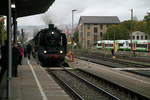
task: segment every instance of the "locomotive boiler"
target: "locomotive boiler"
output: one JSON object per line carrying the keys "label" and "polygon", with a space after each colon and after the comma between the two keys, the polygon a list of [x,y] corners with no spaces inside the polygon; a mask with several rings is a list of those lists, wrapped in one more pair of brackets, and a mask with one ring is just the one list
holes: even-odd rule
{"label": "locomotive boiler", "polygon": [[36,36],[35,36],[33,40],[34,44],[34,51],[36,52],[38,59],[40,63],[43,67],[47,67],[54,64],[60,64],[64,62],[65,57],[67,49],[67,42],[66,35],[63,33],[52,24],[51,25],[50,23],[49,28],[42,29],[42,30],[38,32]]}

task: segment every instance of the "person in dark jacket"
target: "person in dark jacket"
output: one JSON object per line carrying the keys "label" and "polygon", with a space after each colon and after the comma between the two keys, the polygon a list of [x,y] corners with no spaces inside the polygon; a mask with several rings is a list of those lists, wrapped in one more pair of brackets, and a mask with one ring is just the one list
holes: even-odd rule
{"label": "person in dark jacket", "polygon": [[1,64],[0,77],[0,83],[2,79],[4,74],[6,71],[8,67],[8,41],[6,39],[5,43],[1,48]]}
{"label": "person in dark jacket", "polygon": [[30,58],[30,56],[32,51],[32,47],[30,43],[28,43],[27,47],[26,45],[26,50],[28,58],[29,60]]}
{"label": "person in dark jacket", "polygon": [[20,58],[21,54],[20,56],[19,46],[18,48],[17,44],[13,44],[12,53],[12,75],[13,77],[17,77],[18,75],[18,66],[20,62]]}

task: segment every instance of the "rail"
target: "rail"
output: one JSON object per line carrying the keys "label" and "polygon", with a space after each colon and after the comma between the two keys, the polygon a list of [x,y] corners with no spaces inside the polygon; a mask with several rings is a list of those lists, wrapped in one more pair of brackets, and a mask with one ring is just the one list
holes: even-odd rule
{"label": "rail", "polygon": [[60,79],[52,72],[51,73],[54,78],[55,78],[58,83],[64,87],[65,87],[66,91],[70,94],[72,95],[70,96],[74,96],[72,97],[76,99],[74,100],[84,100],[78,93],[65,82]]}
{"label": "rail", "polygon": [[95,88],[97,90],[104,93],[106,95],[110,97],[111,98],[113,99],[111,100],[120,100],[120,99],[106,91],[96,86],[90,82],[72,73],[67,70],[64,70],[73,76],[81,80]]}

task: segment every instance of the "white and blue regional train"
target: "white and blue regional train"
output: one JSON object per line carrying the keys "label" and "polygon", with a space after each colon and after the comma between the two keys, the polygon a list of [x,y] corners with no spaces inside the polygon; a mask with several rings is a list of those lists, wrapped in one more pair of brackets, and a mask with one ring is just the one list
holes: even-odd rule
{"label": "white and blue regional train", "polygon": [[108,50],[114,49],[128,51],[132,50],[137,51],[146,52],[150,52],[150,40],[132,40],[132,47],[131,44],[131,40],[99,40],[101,41],[97,41],[96,48],[101,49],[110,49]]}

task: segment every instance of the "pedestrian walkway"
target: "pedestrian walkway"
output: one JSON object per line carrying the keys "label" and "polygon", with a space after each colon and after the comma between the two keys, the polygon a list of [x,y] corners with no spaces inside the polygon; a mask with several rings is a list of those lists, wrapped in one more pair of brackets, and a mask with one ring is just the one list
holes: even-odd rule
{"label": "pedestrian walkway", "polygon": [[13,78],[12,81],[12,89],[11,94],[12,92],[12,99],[10,100],[71,100],[71,98],[66,93],[53,79],[45,70],[34,62],[33,61],[29,61],[26,59],[24,59],[24,63],[23,65],[18,67],[18,72],[19,70],[18,76],[17,78]]}

